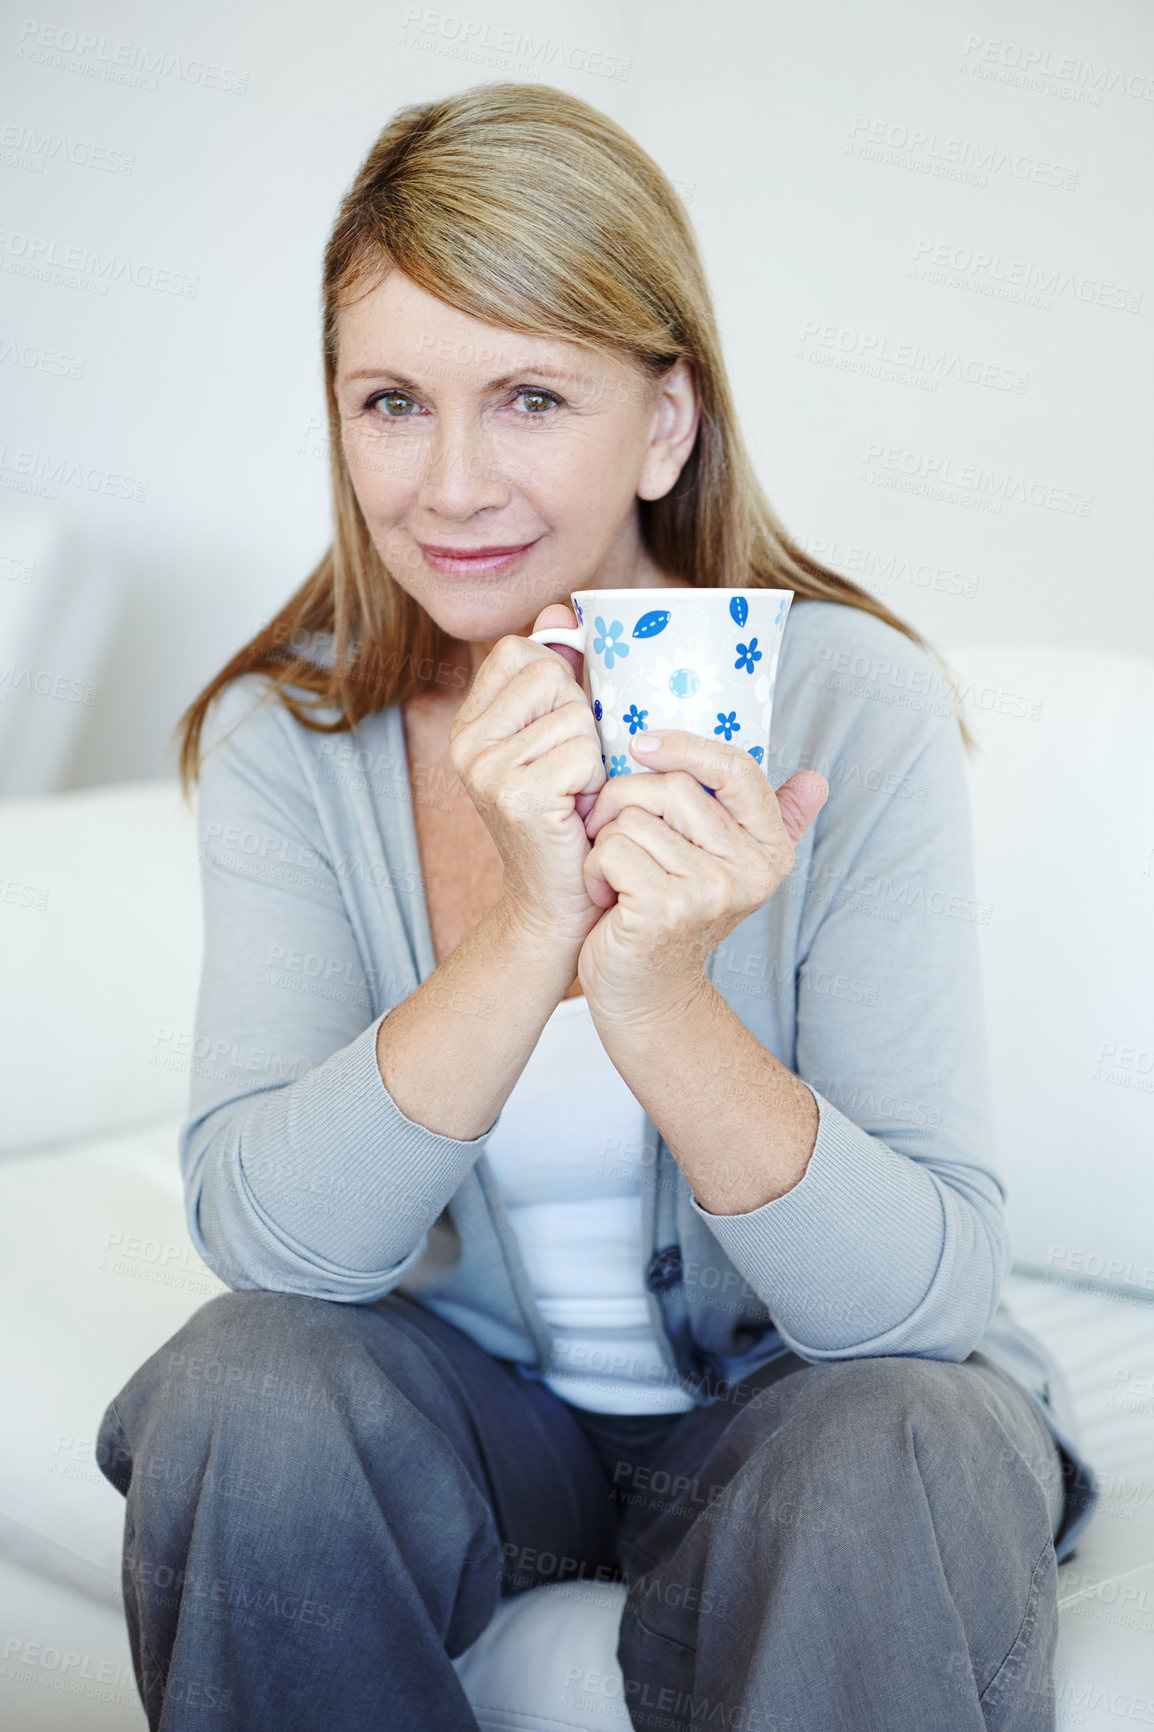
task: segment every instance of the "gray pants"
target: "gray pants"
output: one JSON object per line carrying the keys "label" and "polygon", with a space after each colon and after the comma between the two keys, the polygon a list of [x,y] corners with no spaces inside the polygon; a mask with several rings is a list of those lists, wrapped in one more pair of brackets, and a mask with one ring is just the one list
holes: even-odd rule
{"label": "gray pants", "polygon": [[1007,1375],[978,1351],[960,1364],[901,1356],[810,1364],[788,1353],[703,1408],[653,1418],[594,1414],[574,1407],[400,1294],[363,1306],[264,1291],[224,1293],[208,1302],[129,1379],[105,1412],[95,1452],[102,1472],[126,1498],[122,1589],[137,1680],[151,1729],[190,1732],[476,1732],[477,1723],[450,1662],[484,1631],[502,1595],[553,1580],[621,1579],[630,1587],[618,1647],[629,1714],[638,1732],[982,1732],[1047,1732],[1055,1726],[1052,1666],[1057,1629],[1055,1538],[1063,1515],[1063,1462],[1041,1415]]}

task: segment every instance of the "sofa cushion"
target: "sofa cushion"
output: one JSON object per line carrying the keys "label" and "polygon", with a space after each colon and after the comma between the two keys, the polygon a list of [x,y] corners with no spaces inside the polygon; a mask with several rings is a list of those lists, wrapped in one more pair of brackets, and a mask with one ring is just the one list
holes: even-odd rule
{"label": "sofa cushion", "polygon": [[208,1299],[226,1289],[198,1258],[186,1233],[176,1150],[177,1119],[168,1118],[147,1126],[0,1159],[0,1282],[3,1314],[21,1323],[4,1331],[5,1418],[0,1433],[0,1554],[119,1607],[119,1561],[125,1502],[95,1464],[95,1438],[104,1409],[133,1372]]}
{"label": "sofa cushion", "polygon": [[0,1151],[81,1136],[186,1110],[202,930],[194,819],[171,780],[162,780],[0,803],[0,953],[5,958],[0,988]]}
{"label": "sofa cushion", "polygon": [[1006,1282],[1006,1297],[1020,1319],[1051,1347],[1067,1375],[1081,1423],[1083,1449],[1101,1479],[1102,1500],[1079,1541],[1076,1553],[1059,1571],[1060,1630],[1056,1661],[1057,1732],[1117,1732],[1118,1726],[1154,1722],[1154,1305],[1086,1291],[1083,1287],[1015,1275]]}
{"label": "sofa cushion", "polygon": [[1154,1173],[1150,1158],[1154,1120],[1154,999],[1149,986],[1154,945],[1154,660],[1115,653],[1013,647],[948,651],[980,750],[970,762],[976,865],[976,906],[998,1145],[1016,1266],[1094,1280],[1154,1297]]}

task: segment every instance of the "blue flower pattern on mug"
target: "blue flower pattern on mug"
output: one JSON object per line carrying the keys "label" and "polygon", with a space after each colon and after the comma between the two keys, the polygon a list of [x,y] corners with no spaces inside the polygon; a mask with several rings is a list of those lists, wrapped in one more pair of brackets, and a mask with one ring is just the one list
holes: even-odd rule
{"label": "blue flower pattern on mug", "polygon": [[595,616],[595,626],[597,634],[594,638],[592,646],[594,653],[603,657],[607,669],[613,669],[615,657],[623,658],[629,655],[628,644],[620,641],[625,629],[621,621],[615,620],[608,627],[602,616]]}
{"label": "blue flower pattern on mug", "polygon": [[[628,656],[629,646],[623,640],[625,629],[621,621],[615,620],[608,624],[602,616],[595,616],[596,634],[590,647],[603,658],[606,668],[611,669],[615,660]],[[747,641],[737,641],[734,668],[753,674],[764,655],[756,635]],[[661,610],[647,613],[635,625],[632,634],[636,639],[658,636],[669,624],[670,612]],[[692,669],[681,669],[669,680],[670,687],[676,696],[691,696],[698,682]],[[713,732],[729,741],[742,729],[735,710],[716,713],[718,723]],[[622,717],[632,736],[647,729],[648,711],[632,703]],[[731,598],[729,611],[736,624],[742,628],[748,619],[748,602],[744,596],[736,595]],[[607,766],[609,777],[634,773],[627,754],[610,755]],[[780,627],[788,610],[788,600],[782,599],[776,612],[773,626]],[[752,745],[747,751],[761,765],[764,761],[764,748]],[[599,723],[605,714],[598,698],[592,706]],[[772,701],[776,684],[775,678],[770,683],[766,701]],[[574,604],[579,620],[583,621],[580,607]],[[602,754],[603,766],[608,762]]]}

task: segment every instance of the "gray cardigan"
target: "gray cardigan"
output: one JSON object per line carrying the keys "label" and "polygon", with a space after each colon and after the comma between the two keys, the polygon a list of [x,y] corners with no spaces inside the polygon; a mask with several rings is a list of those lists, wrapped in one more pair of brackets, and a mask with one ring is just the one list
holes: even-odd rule
{"label": "gray cardigan", "polygon": [[[989,913],[974,897],[966,766],[951,698],[928,657],[899,632],[857,608],[800,599],[790,608],[779,662],[768,773],[775,786],[803,767],[827,776],[831,796],[799,846],[790,878],[709,957],[711,982],[754,1036],[812,1089],[820,1117],[816,1145],[803,1178],[791,1191],[741,1216],[715,1216],[702,1208],[650,1118],[642,1161],[644,1277],[654,1331],[671,1373],[703,1404],[786,1348],[811,1362],[892,1353],[960,1361],[979,1348],[1030,1394],[1071,1463],[1058,1559],[1068,1559],[1098,1496],[1059,1365],[999,1299],[1011,1254],[993,1145],[976,927]],[[353,733],[320,734],[298,725],[259,674],[229,685],[210,711],[197,810],[206,940],[191,1064],[190,1109],[179,1139],[189,1230],[202,1258],[229,1288],[266,1288],[367,1305],[399,1289],[538,1378],[548,1370],[554,1342],[536,1304],[484,1145],[493,1128],[469,1141],[438,1134],[405,1116],[381,1081],[374,1050],[381,1020],[435,970],[399,706],[370,715]],[[499,1015],[500,1005],[479,996],[473,1014]]]}

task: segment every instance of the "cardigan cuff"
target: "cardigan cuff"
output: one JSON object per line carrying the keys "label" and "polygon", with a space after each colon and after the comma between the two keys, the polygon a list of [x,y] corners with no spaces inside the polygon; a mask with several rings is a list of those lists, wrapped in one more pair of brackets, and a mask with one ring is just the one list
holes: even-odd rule
{"label": "cardigan cuff", "polygon": [[784,1335],[819,1351],[837,1351],[885,1334],[901,1324],[925,1298],[941,1259],[945,1235],[943,1207],[933,1177],[919,1164],[863,1130],[808,1083],[818,1108],[819,1125],[815,1146],[803,1176],[788,1192],[750,1211],[732,1215],[712,1215],[692,1196],[690,1202],[735,1265],[768,1307]]}

